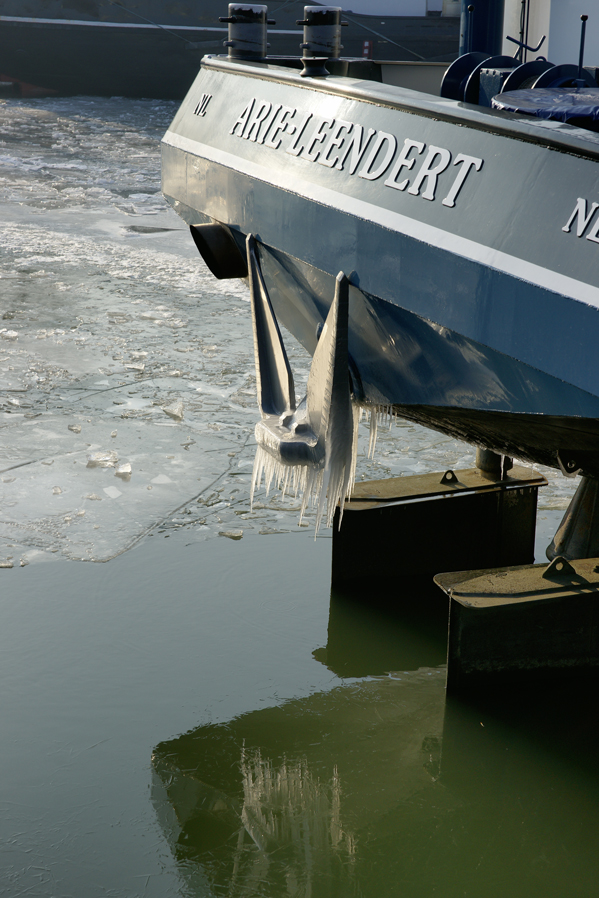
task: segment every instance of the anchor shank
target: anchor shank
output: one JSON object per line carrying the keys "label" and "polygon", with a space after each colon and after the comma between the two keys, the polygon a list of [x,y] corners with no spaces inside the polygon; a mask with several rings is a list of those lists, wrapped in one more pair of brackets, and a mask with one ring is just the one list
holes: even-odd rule
{"label": "anchor shank", "polygon": [[262,414],[281,416],[292,412],[296,409],[294,383],[291,370],[278,325],[263,278],[257,255],[255,239],[250,233],[246,241],[254,339],[258,402]]}

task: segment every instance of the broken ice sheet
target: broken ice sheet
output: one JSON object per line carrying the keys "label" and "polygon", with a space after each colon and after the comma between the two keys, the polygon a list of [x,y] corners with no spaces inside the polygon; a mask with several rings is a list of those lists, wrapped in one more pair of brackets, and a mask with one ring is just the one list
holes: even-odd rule
{"label": "broken ice sheet", "polygon": [[166,415],[177,421],[181,421],[184,416],[184,406],[182,400],[177,400],[167,406],[163,406],[162,409]]}
{"label": "broken ice sheet", "polygon": [[219,531],[218,535],[224,537],[234,540],[240,540],[243,536],[243,530],[230,530],[228,531]]}
{"label": "broken ice sheet", "polygon": [[132,471],[131,463],[122,463],[116,466],[115,475],[116,476],[124,480],[130,480]]}
{"label": "broken ice sheet", "polygon": [[114,467],[118,462],[118,455],[116,451],[112,450],[104,450],[90,453],[87,457],[87,467]]}
{"label": "broken ice sheet", "polygon": [[[17,501],[0,522],[0,536],[11,541],[26,535],[27,545],[14,551],[31,556],[36,545],[41,560],[54,550],[70,558],[104,560],[121,551],[200,492],[208,496],[230,462],[227,452],[237,450],[241,459],[232,473],[247,504],[253,457],[252,433],[258,416],[248,289],[239,281],[215,281],[199,260],[188,232],[160,197],[126,201],[163,208],[160,219],[151,223],[179,229],[133,245],[122,239],[123,214],[112,205],[139,191],[140,176],[158,192],[160,180],[160,140],[173,116],[172,103],[94,98],[50,99],[28,103],[0,104],[0,126],[17,122],[28,141],[19,140],[21,157],[3,163],[3,216],[0,222],[0,264],[12,280],[3,278],[3,308],[19,310],[18,321],[2,320],[1,325],[19,334],[16,342],[0,340],[7,371],[2,373],[4,389],[30,385],[27,405],[42,415],[37,426],[13,414],[3,430],[2,444],[12,461],[30,461],[32,446],[45,463],[20,468],[16,482],[3,490]],[[426,457],[427,470],[446,470],[462,458],[463,450],[452,440],[444,445],[428,431],[413,428],[384,446],[409,446],[409,451],[398,454],[393,474],[408,473],[407,461]],[[124,409],[138,408],[137,399],[119,407],[111,405],[121,389],[145,379],[149,402],[168,407],[179,394],[185,405],[185,441],[181,442],[179,422],[156,408],[155,416],[120,418],[117,438],[115,417]],[[116,465],[86,467],[85,454],[106,447],[108,440],[135,468],[135,477],[123,485],[123,496],[114,502],[102,489],[110,483],[116,487]],[[132,141],[141,137],[147,150],[142,176],[128,142],[110,138],[97,144],[105,122],[125,121]],[[258,515],[271,529],[297,529],[297,511],[286,507]],[[66,115],[70,123],[66,146],[47,147],[48,121],[60,123]],[[308,370],[311,362],[303,348],[291,340],[287,345],[293,371]],[[215,523],[225,506],[205,507],[212,526],[201,537],[236,527],[234,522]],[[59,166],[61,183],[84,193],[57,192],[45,166]],[[88,514],[59,527],[57,510],[70,515],[83,502]],[[66,427],[71,422],[89,420],[76,441]],[[33,279],[19,272],[27,266],[55,274]],[[364,455],[358,462],[370,478],[378,474]],[[142,376],[125,366],[137,362],[147,364]],[[247,408],[232,404],[229,397],[242,393]],[[61,482],[64,496],[52,495],[53,485]],[[174,381],[172,373],[182,363],[183,376]],[[31,220],[32,203],[39,218]],[[83,436],[93,445],[84,449]],[[37,168],[29,163],[38,154]]]}
{"label": "broken ice sheet", "polygon": [[161,474],[153,478],[152,481],[153,484],[171,484],[173,481],[167,475]]}

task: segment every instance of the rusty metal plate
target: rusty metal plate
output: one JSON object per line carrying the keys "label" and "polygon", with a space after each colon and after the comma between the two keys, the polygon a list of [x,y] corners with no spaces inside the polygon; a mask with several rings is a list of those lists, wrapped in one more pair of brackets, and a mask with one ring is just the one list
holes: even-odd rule
{"label": "rusty metal plate", "polygon": [[475,493],[545,486],[548,480],[532,468],[515,465],[510,471],[508,476],[502,479],[484,473],[476,467],[452,472],[456,479],[448,477],[449,472],[442,472],[361,482],[356,484],[350,499],[345,506],[346,510],[367,510],[381,504],[390,505],[411,501],[454,496]]}
{"label": "rusty metal plate", "polygon": [[578,559],[570,561],[558,557],[549,564],[540,564],[473,571],[466,571],[436,574],[434,582],[454,600],[467,607],[480,608],[543,600],[599,594],[599,558]]}

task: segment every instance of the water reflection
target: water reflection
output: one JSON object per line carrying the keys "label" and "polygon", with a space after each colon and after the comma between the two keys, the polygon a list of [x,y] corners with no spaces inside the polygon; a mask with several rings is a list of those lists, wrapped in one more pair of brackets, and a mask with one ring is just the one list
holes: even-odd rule
{"label": "water reflection", "polygon": [[[439,649],[412,621],[402,629],[400,615],[388,619],[389,640],[382,640],[382,657],[376,658],[384,620],[383,612],[356,611],[352,631],[352,605],[336,594],[332,601],[328,643],[322,659],[371,677],[275,707],[252,712],[221,725],[205,726],[157,746],[153,760],[155,778],[153,796],[157,814],[192,894],[210,894],[275,898],[366,898],[442,896],[556,898],[596,895],[599,878],[599,785],[595,762],[599,742],[596,682],[569,682],[536,692],[520,691],[445,702],[445,668],[421,664]],[[387,660],[408,659],[407,645],[414,636],[418,645],[411,658],[420,668],[372,677]],[[343,634],[348,635],[344,656],[335,647]]]}
{"label": "water reflection", "polygon": [[410,801],[434,782],[437,771],[430,758],[438,752],[443,716],[443,670],[424,670],[394,678],[382,678],[343,687],[242,716],[224,725],[203,727],[156,747],[153,761],[155,773],[154,802],[175,854],[186,870],[191,862],[201,864],[217,894],[281,896],[350,896],[364,893],[356,870],[369,841],[368,828],[392,812],[398,801]]}
{"label": "water reflection", "polygon": [[340,677],[357,677],[381,675],[393,670],[416,670],[422,667],[436,667],[444,664],[447,656],[447,634],[448,604],[446,595],[436,587],[424,592],[421,583],[412,582],[403,574],[401,584],[383,590],[378,580],[371,593],[366,596],[363,590],[355,591],[333,589],[331,593],[327,639],[327,646],[314,650],[313,656]]}

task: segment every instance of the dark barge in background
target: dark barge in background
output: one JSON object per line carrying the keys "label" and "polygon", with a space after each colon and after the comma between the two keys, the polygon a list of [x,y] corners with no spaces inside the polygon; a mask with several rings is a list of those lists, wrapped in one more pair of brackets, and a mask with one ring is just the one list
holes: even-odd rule
{"label": "dark barge in background", "polygon": [[[219,21],[219,16],[227,16],[227,4],[221,0],[184,0],[175,4],[160,0],[55,0],[3,0],[0,9],[0,68],[5,78],[36,85],[65,94],[165,98],[182,99],[196,77],[202,57],[208,52],[219,53],[227,36],[227,26]],[[362,4],[369,14],[351,13],[343,35],[344,51],[348,56],[396,60],[454,59],[458,51],[459,19],[454,16],[441,16],[442,0],[436,0],[435,15],[426,15],[427,0],[403,0],[398,9],[423,9],[422,15],[372,15],[376,4]],[[270,52],[279,55],[297,55],[303,32],[296,22],[303,16],[303,2],[294,0],[276,11],[276,23],[269,31]],[[361,0],[357,0],[352,9],[359,9]]]}

